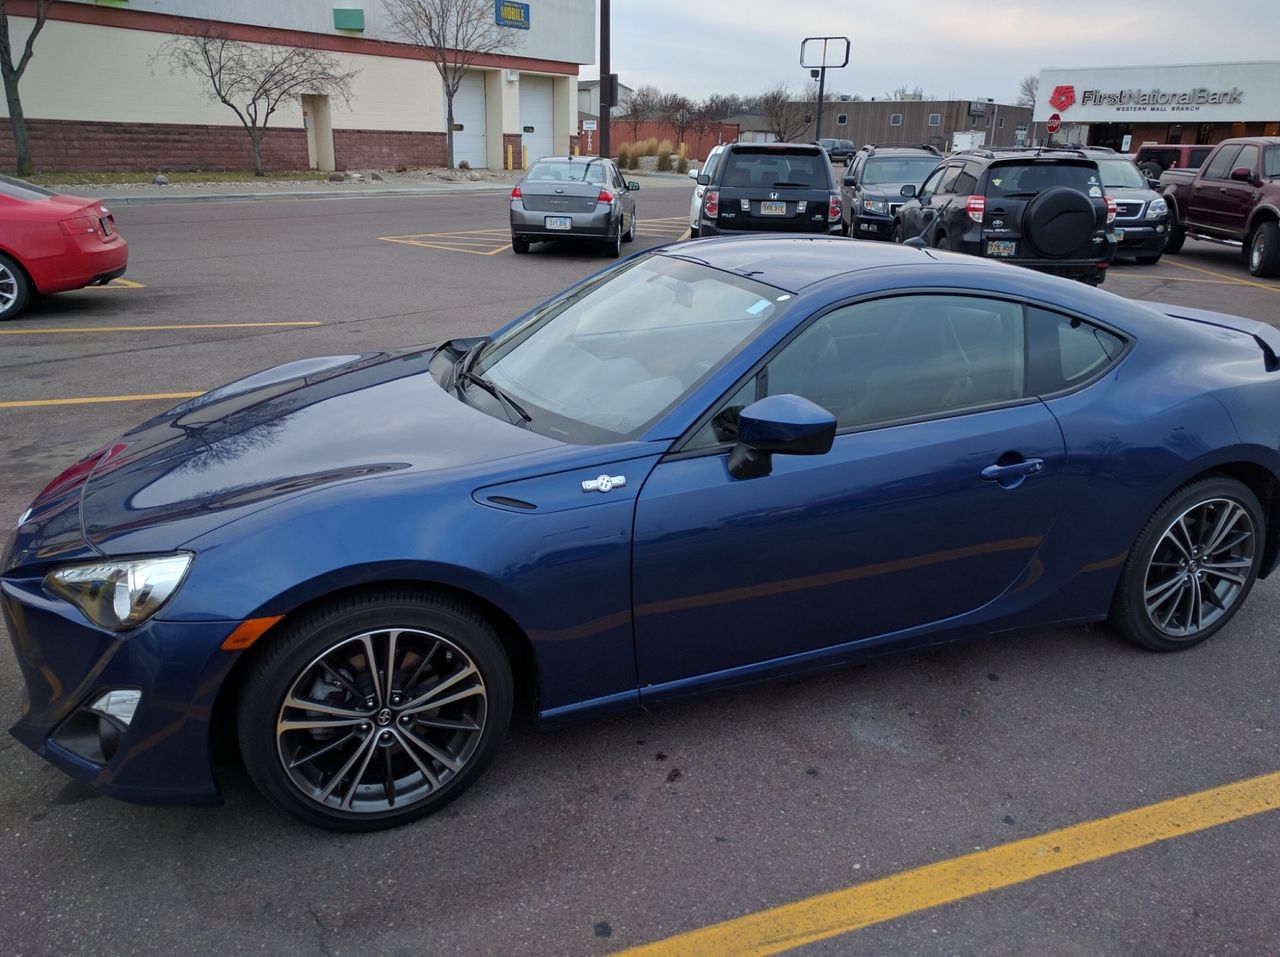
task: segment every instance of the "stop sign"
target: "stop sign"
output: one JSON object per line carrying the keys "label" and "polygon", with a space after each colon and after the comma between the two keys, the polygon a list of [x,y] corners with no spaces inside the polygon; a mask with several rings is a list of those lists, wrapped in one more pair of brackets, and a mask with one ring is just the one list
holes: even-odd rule
{"label": "stop sign", "polygon": [[1060,129],[1061,123],[1061,119],[1060,114],[1054,113],[1049,118],[1046,125],[1047,129],[1050,134],[1056,133]]}

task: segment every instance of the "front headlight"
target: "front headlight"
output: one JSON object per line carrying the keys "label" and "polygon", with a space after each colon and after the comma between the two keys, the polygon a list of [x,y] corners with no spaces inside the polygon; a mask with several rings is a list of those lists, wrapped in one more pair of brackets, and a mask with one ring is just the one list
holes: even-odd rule
{"label": "front headlight", "polygon": [[192,560],[192,554],[180,553],[167,556],[133,560],[112,560],[63,566],[47,574],[43,582],[49,591],[73,604],[94,624],[113,631],[124,631],[139,625],[154,615],[172,595],[182,582]]}
{"label": "front headlight", "polygon": [[878,200],[864,199],[862,203],[863,208],[868,211],[883,214],[887,214],[887,202],[883,200]]}
{"label": "front headlight", "polygon": [[1146,219],[1157,219],[1167,215],[1168,209],[1166,200],[1162,198],[1157,198],[1149,204],[1146,214]]}

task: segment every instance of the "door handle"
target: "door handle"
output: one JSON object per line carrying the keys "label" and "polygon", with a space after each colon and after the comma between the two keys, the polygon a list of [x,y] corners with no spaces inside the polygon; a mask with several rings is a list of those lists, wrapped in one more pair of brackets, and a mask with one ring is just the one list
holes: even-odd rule
{"label": "door handle", "polygon": [[984,480],[994,481],[1006,487],[1011,487],[1020,483],[1023,478],[1040,473],[1044,470],[1044,460],[1036,458],[1032,458],[1006,465],[993,464],[983,469],[980,474]]}

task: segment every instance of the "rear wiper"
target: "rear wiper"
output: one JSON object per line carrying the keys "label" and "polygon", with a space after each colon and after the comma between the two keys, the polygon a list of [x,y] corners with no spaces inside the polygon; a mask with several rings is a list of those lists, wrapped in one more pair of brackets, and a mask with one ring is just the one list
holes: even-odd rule
{"label": "rear wiper", "polygon": [[[470,382],[478,386],[495,398],[509,415],[512,411],[526,425],[532,421],[532,416],[513,399],[499,387],[487,379],[465,368],[459,375],[459,382]],[[517,419],[512,419],[513,425]]]}
{"label": "rear wiper", "polygon": [[775,187],[811,188],[809,184],[805,183],[781,182],[776,182],[772,184]]}

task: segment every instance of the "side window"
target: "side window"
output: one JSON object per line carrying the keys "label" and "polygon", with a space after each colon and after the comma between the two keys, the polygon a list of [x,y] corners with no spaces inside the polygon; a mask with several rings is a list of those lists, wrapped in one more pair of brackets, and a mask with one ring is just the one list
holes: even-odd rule
{"label": "side window", "polygon": [[1216,154],[1204,171],[1203,177],[1211,179],[1228,179],[1231,168],[1235,165],[1234,161],[1240,152],[1240,146],[1223,146]]}
{"label": "side window", "polygon": [[684,446],[684,450],[694,450],[714,447],[723,443],[736,441],[738,413],[757,399],[758,376],[753,376],[743,384],[689,440]]}
{"label": "side window", "polygon": [[1028,393],[1035,395],[1045,395],[1060,392],[1085,383],[1102,373],[1124,350],[1125,340],[1106,330],[1083,321],[1035,307],[1027,307],[1028,364]]}
{"label": "side window", "polygon": [[977,192],[977,180],[975,176],[966,169],[962,168],[960,173],[957,177],[949,191],[958,194],[971,194]]}
{"label": "side window", "polygon": [[625,181],[616,165],[611,165],[611,171],[614,184],[617,189],[622,190],[626,189]]}
{"label": "side window", "polygon": [[927,197],[933,195],[936,191],[943,175],[947,172],[947,168],[943,167],[936,170],[926,179],[919,192],[920,197]]}
{"label": "side window", "polygon": [[946,170],[938,189],[938,192],[942,194],[951,194],[957,192],[955,185],[963,168],[959,166],[949,166]]}
{"label": "side window", "polygon": [[[1232,169],[1240,167],[1247,167],[1252,171],[1256,172],[1258,168],[1259,152],[1259,147],[1252,144],[1247,144],[1241,148],[1237,157],[1232,163]],[[1230,175],[1230,169],[1227,174]]]}

